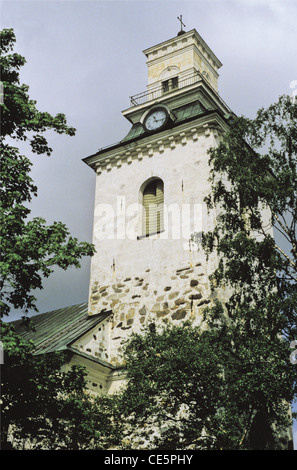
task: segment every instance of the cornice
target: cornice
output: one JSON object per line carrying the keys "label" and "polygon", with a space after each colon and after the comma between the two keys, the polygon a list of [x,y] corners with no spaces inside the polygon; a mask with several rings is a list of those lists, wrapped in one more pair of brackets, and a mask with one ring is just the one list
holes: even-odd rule
{"label": "cornice", "polygon": [[106,171],[108,172],[115,168],[120,168],[124,165],[129,165],[136,160],[140,161],[146,158],[150,158],[157,154],[162,155],[166,149],[174,149],[178,146],[186,146],[190,141],[194,142],[203,137],[207,138],[212,135],[217,136],[222,132],[228,128],[225,119],[215,110],[189,120],[169,129],[148,136],[144,136],[128,143],[121,143],[100,152],[83,160],[87,164],[98,174]]}
{"label": "cornice", "polygon": [[[160,50],[164,58],[164,51],[169,48],[172,44],[176,43],[176,50],[178,50],[178,44],[184,44],[191,38],[196,40],[196,44],[203,54],[203,49],[209,57],[213,61],[217,68],[220,68],[222,65],[221,61],[219,60],[207,44],[194,28],[181,36],[177,36],[161,43],[144,50],[143,52],[148,59],[147,63],[149,63],[157,59],[158,59],[158,54]],[[153,54],[156,56],[151,58],[148,57]]]}

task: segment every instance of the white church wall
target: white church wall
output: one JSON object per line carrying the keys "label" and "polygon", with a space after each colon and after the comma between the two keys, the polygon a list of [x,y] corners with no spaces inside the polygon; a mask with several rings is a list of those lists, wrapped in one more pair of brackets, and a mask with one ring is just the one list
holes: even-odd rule
{"label": "white church wall", "polygon": [[[122,343],[130,335],[131,331],[140,331],[143,326],[149,322],[178,322],[191,318],[198,322],[201,320],[201,309],[210,303],[214,296],[210,289],[208,277],[217,265],[216,255],[207,260],[199,245],[199,234],[212,228],[215,221],[215,213],[208,214],[204,200],[209,191],[208,177],[209,173],[207,148],[211,145],[216,145],[215,133],[207,128],[180,136],[172,146],[172,141],[163,139],[163,143],[158,152],[154,151],[152,156],[142,153],[142,158],[134,157],[129,163],[125,162],[119,167],[115,165],[97,176],[94,227],[94,241],[97,251],[92,261],[89,308],[89,314],[97,314],[104,309],[113,311],[111,328],[109,361],[114,365],[121,364],[123,350]],[[141,225],[140,187],[149,177],[158,177],[164,181],[164,213],[168,215],[168,225],[162,233],[142,238]]]}

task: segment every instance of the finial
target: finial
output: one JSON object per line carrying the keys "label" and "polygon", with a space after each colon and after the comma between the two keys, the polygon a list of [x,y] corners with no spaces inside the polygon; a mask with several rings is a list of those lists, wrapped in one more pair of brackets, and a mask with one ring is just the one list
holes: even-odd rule
{"label": "finial", "polygon": [[184,27],[187,26],[183,23],[182,19],[182,15],[179,15],[181,16],[176,18],[180,21],[181,25],[181,29],[178,34],[179,35],[184,34],[185,32],[183,29],[183,25]]}

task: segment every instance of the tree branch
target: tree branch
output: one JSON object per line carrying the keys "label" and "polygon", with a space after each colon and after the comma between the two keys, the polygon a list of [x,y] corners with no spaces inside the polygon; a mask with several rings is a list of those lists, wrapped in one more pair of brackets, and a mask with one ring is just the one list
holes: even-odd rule
{"label": "tree branch", "polygon": [[246,428],[245,428],[241,439],[239,443],[239,447],[240,446],[244,443],[243,442],[247,435],[249,429],[250,429],[252,417],[254,411],[252,407],[251,407],[250,411]]}

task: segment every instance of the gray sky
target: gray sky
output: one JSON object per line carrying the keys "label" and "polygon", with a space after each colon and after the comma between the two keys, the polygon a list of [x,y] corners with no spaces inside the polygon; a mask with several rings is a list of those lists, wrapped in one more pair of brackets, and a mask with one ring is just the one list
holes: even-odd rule
{"label": "gray sky", "polygon": [[[182,13],[186,31],[196,29],[223,64],[220,70],[219,91],[222,98],[236,114],[254,117],[257,109],[275,102],[281,94],[291,94],[297,86],[297,38],[296,30],[297,0],[221,0],[171,1],[153,0],[149,1],[53,0],[1,0],[1,28],[13,28],[17,39],[15,51],[25,56],[27,63],[21,72],[21,81],[29,85],[31,98],[37,100],[38,109],[54,114],[61,112],[66,114],[69,124],[77,129],[76,137],[71,137],[49,134],[49,142],[54,150],[51,157],[33,156],[34,165],[32,176],[39,189],[39,195],[32,205],[32,216],[44,216],[49,224],[57,219],[65,223],[73,234],[81,240],[92,241],[93,206],[95,175],[81,160],[98,149],[121,140],[129,130],[130,125],[120,112],[129,107],[129,96],[146,90],[147,78],[146,60],[142,50],[175,36],[179,30],[178,16]],[[85,259],[81,270],[56,271],[44,284],[44,291],[37,291],[39,312],[87,301],[90,259]]]}

